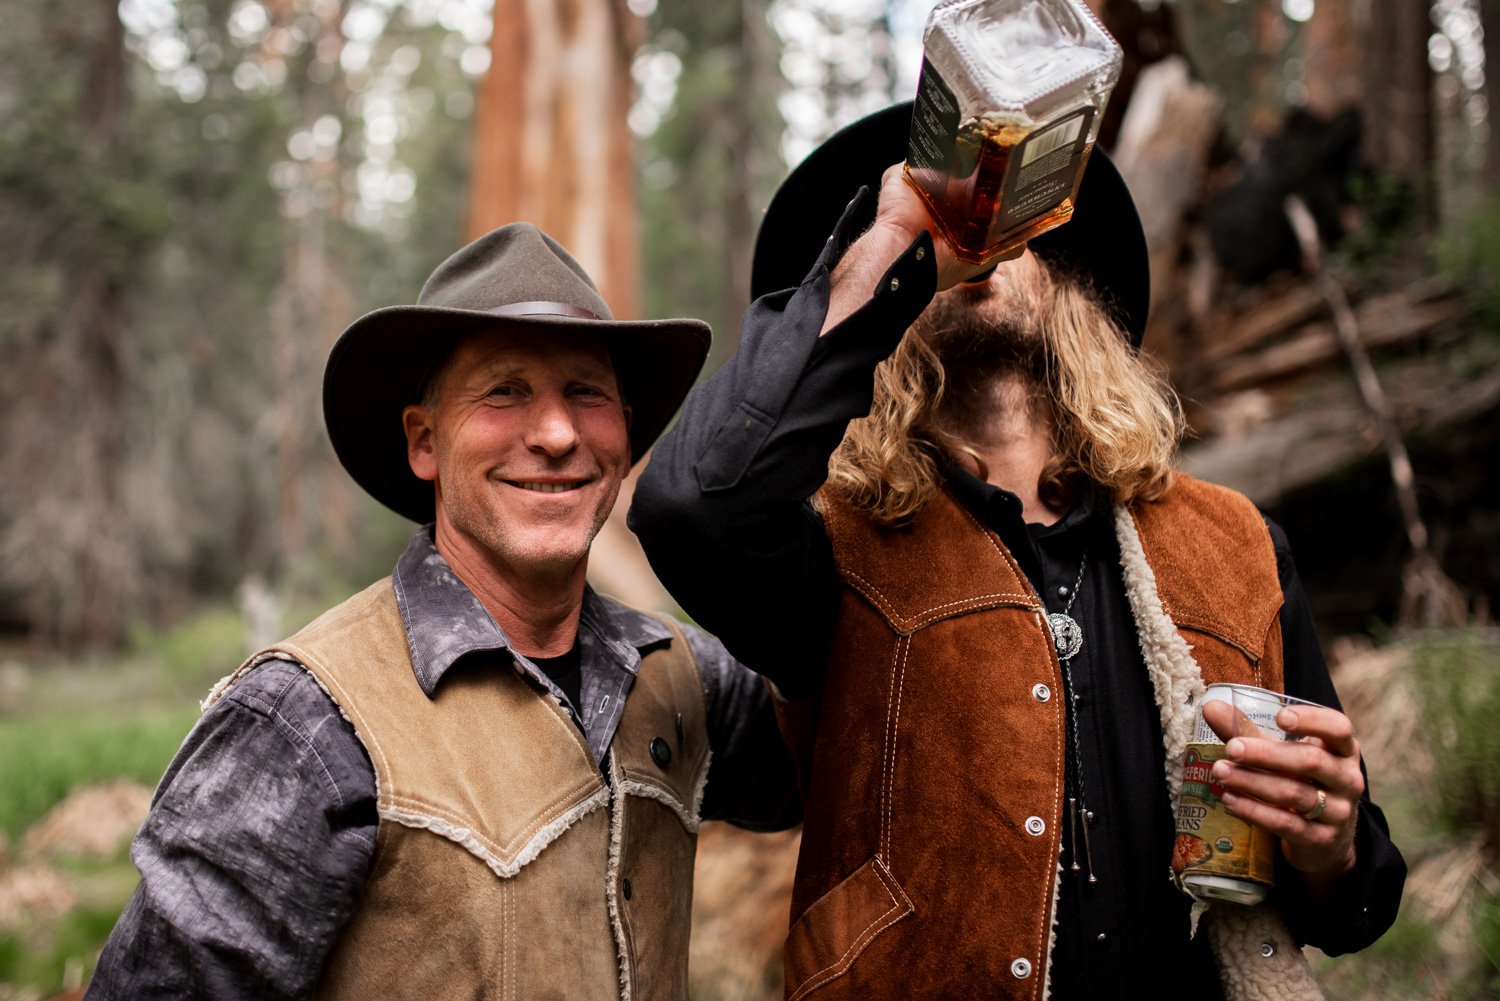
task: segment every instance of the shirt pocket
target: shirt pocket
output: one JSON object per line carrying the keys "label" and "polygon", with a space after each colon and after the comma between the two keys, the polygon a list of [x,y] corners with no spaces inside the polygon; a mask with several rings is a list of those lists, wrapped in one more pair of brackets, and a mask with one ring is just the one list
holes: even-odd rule
{"label": "shirt pocket", "polygon": [[737,485],[773,430],[776,421],[748,402],[742,401],[731,416],[719,429],[703,452],[698,456],[695,469],[700,488],[705,494],[730,489]]}

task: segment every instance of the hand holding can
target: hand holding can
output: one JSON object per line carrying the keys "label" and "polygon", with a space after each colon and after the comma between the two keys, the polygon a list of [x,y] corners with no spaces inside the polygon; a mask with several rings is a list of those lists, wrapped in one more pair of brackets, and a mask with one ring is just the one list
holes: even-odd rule
{"label": "hand holding can", "polygon": [[[1194,736],[1185,754],[1182,789],[1177,814],[1177,839],[1173,856],[1173,870],[1185,890],[1194,896],[1252,905],[1264,899],[1274,884],[1274,861],[1280,832],[1241,814],[1239,809],[1247,798],[1245,786],[1261,791],[1274,787],[1281,795],[1292,796],[1305,783],[1294,774],[1247,775],[1252,769],[1232,762],[1250,747],[1254,761],[1288,761],[1285,755],[1266,754],[1266,745],[1299,741],[1300,735],[1281,727],[1282,712],[1289,707],[1331,712],[1315,704],[1273,691],[1245,685],[1214,685],[1209,688],[1200,704]],[[1315,801],[1302,823],[1315,823],[1326,807],[1326,791],[1313,788]]]}
{"label": "hand holding can", "polygon": [[1279,839],[1282,853],[1292,868],[1299,871],[1315,895],[1353,866],[1359,806],[1365,787],[1359,748],[1350,720],[1340,710],[1286,698],[1276,718],[1277,727],[1296,740],[1280,741],[1229,738],[1225,759],[1212,766],[1212,779],[1224,789],[1223,800],[1228,811]]}

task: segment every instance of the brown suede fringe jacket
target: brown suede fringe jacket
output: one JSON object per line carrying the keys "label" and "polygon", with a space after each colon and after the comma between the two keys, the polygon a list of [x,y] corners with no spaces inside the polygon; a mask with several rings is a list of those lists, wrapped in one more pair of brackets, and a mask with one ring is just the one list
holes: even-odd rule
{"label": "brown suede fringe jacket", "polygon": [[[1059,878],[1064,788],[1064,714],[1062,677],[1043,605],[1005,546],[952,498],[941,492],[907,527],[886,529],[824,492],[821,506],[845,590],[821,703],[784,707],[782,723],[799,759],[807,809],[785,957],[787,999],[951,998],[975,994],[1038,1001],[1046,997]],[[1239,682],[1281,689],[1280,589],[1272,541],[1258,511],[1237,493],[1180,476],[1163,500],[1115,510],[1125,586],[1162,718],[1169,785],[1174,803],[1180,790],[1179,766],[1206,683]],[[1229,1000],[1319,997],[1303,957],[1273,909],[1215,905],[1204,918]],[[973,762],[998,762],[993,778],[974,773]]]}
{"label": "brown suede fringe jacket", "polygon": [[[292,638],[256,655],[211,692],[206,707],[246,670],[271,657],[294,660],[309,670],[350,721],[375,766],[379,818],[376,849],[363,900],[326,965],[317,997],[361,999],[682,999],[687,997],[687,944],[699,809],[710,759],[702,681],[683,634],[667,619],[676,641],[644,656],[609,753],[607,784],[582,735],[558,704],[514,671],[453,672],[429,699],[416,682],[394,590],[389,577],[324,614]],[[669,765],[657,762],[652,743],[675,736]]]}

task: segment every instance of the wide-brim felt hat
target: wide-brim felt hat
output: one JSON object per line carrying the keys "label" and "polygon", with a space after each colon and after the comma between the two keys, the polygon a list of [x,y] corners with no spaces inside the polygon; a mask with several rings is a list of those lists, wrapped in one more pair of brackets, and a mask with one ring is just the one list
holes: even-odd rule
{"label": "wide-brim felt hat", "polygon": [[530,223],[513,223],[492,231],[450,256],[430,277],[413,305],[389,306],[363,315],[345,330],[331,350],[324,373],[323,406],[327,431],[340,462],[360,486],[388,507],[419,523],[435,517],[434,486],[411,472],[401,412],[406,405],[419,402],[430,375],[467,336],[490,329],[524,330],[541,339],[566,331],[593,333],[607,346],[623,394],[632,411],[629,438],[633,463],[641,458],[666,427],[700,373],[712,340],[708,324],[692,319],[616,321],[588,275],[563,247]]}
{"label": "wide-brim felt hat", "polygon": [[[799,285],[808,274],[845,209],[862,185],[878,193],[884,169],[906,159],[913,103],[909,101],[877,111],[841,129],[814,150],[788,175],[773,197],[760,226],[753,259],[752,297]],[[1141,221],[1128,187],[1110,158],[1096,146],[1090,157],[1070,221],[1028,242],[1031,251],[1089,282],[1136,347],[1145,331],[1150,295],[1149,256]],[[852,234],[861,233],[875,218],[876,198],[870,197],[862,208],[863,217],[853,221]]]}

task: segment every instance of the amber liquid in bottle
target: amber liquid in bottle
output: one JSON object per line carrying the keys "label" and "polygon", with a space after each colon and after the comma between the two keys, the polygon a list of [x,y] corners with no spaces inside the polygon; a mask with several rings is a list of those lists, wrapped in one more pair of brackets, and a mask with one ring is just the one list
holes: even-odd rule
{"label": "amber liquid in bottle", "polygon": [[906,167],[906,178],[924,198],[933,217],[957,257],[971,263],[984,264],[1071,219],[1077,192],[1094,143],[1083,144],[1070,187],[1054,192],[1062,196],[1055,200],[1044,193],[1039,207],[1007,205],[1006,196],[1028,198],[1015,176],[1026,167],[1018,158],[1028,137],[1035,134],[1014,126],[977,123],[956,136],[957,159],[975,164],[972,172],[960,177],[948,172]]}

